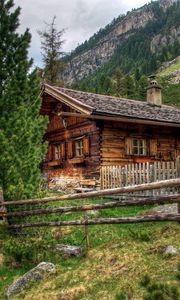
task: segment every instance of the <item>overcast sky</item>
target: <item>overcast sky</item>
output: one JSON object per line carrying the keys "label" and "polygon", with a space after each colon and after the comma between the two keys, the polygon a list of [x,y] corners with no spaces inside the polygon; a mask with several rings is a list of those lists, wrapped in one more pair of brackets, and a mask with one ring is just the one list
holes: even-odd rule
{"label": "overcast sky", "polygon": [[35,65],[41,66],[41,61],[40,38],[36,30],[43,30],[45,27],[44,21],[51,23],[53,16],[56,16],[56,25],[59,30],[66,29],[63,38],[65,42],[63,46],[63,51],[68,52],[74,49],[79,44],[87,39],[101,28],[105,26],[113,20],[113,18],[117,17],[121,14],[125,13],[129,10],[140,7],[149,1],[147,0],[14,0],[15,6],[21,6],[20,27],[20,31],[24,31],[28,27],[32,35],[32,39],[30,51],[30,55],[34,60]]}

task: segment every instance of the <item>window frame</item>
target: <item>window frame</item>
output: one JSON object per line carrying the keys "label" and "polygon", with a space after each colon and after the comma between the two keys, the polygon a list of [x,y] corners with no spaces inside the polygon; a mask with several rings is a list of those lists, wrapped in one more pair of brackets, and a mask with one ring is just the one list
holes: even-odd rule
{"label": "window frame", "polygon": [[[149,143],[147,139],[143,137],[137,136],[129,136],[125,139],[125,143],[126,155],[129,156],[133,156],[137,157],[139,156],[141,157],[149,155],[149,151],[148,147]],[[135,144],[136,141],[136,146]],[[142,142],[142,146],[141,144]]]}
{"label": "window frame", "polygon": [[74,150],[75,150],[74,152],[75,156],[73,157],[77,158],[81,158],[84,157],[84,147],[83,138],[81,139],[75,140],[74,143]]}
{"label": "window frame", "polygon": [[60,142],[53,145],[53,160],[57,161],[61,160],[59,161],[63,161],[65,158],[65,142]]}
{"label": "window frame", "polygon": [[147,143],[146,139],[142,138],[137,138],[133,137],[132,140],[132,155],[137,156],[146,156],[147,154]]}
{"label": "window frame", "polygon": [[60,144],[56,144],[55,146],[54,144],[54,160],[60,160],[61,158],[61,145]]}

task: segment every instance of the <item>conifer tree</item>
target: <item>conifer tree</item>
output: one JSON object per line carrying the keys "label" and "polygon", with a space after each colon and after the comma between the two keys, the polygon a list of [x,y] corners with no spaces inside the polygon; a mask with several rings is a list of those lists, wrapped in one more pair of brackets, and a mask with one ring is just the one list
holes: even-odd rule
{"label": "conifer tree", "polygon": [[148,85],[148,80],[146,76],[144,75],[143,74],[138,82],[138,99],[142,100],[146,100],[146,92]]}
{"label": "conifer tree", "polygon": [[40,86],[36,70],[29,72],[33,61],[28,59],[28,48],[30,44],[31,35],[27,29],[23,35],[17,34],[17,29],[19,25],[19,20],[20,8],[13,10],[14,5],[13,0],[0,0],[0,63],[1,67],[0,72],[0,159],[0,185],[2,185],[6,199],[15,199],[32,196],[37,192],[40,182],[41,176],[39,166],[45,154],[46,149],[46,145],[42,143],[42,137],[46,128],[47,120],[39,114],[41,104],[41,100],[39,96],[40,90]]}
{"label": "conifer tree", "polygon": [[41,43],[42,55],[44,66],[44,79],[48,82],[46,83],[57,84],[62,85],[63,83],[61,79],[60,81],[60,74],[64,66],[64,64],[62,60],[62,57],[63,53],[61,49],[64,42],[62,39],[62,36],[64,32],[64,29],[58,31],[56,27],[55,22],[56,16],[54,16],[52,21],[50,24],[46,23],[45,23],[47,27],[46,29],[42,31],[38,31],[39,34],[41,38]]}
{"label": "conifer tree", "polygon": [[135,86],[134,81],[132,76],[128,75],[125,76],[125,81],[126,97],[129,99],[131,99],[135,98]]}
{"label": "conifer tree", "polygon": [[126,93],[125,88],[125,80],[124,75],[120,69],[117,69],[115,75],[115,95],[119,97],[121,97],[125,96]]}

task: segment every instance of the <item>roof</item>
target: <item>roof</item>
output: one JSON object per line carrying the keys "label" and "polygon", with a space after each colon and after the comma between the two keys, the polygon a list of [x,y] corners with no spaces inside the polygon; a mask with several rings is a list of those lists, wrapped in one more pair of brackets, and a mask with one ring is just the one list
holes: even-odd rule
{"label": "roof", "polygon": [[180,108],[164,105],[160,107],[151,105],[144,101],[140,101],[121,98],[116,97],[85,92],[64,88],[57,87],[53,87],[49,85],[45,85],[48,93],[48,88],[56,93],[61,99],[61,95],[62,96],[69,100],[69,104],[75,105],[85,109],[84,110],[89,114],[96,115],[115,116],[131,118],[139,119],[144,120],[149,120],[165,122],[174,123],[180,124]]}

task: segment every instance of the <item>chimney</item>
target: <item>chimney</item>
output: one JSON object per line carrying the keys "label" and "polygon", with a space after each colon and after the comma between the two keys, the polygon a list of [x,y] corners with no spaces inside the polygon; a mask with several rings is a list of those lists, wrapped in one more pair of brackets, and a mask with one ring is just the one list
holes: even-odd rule
{"label": "chimney", "polygon": [[147,103],[153,106],[159,106],[159,108],[162,104],[162,95],[161,91],[162,89],[160,85],[159,85],[155,79],[156,76],[155,75],[151,75],[149,78],[151,79],[149,86],[147,88]]}

